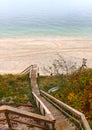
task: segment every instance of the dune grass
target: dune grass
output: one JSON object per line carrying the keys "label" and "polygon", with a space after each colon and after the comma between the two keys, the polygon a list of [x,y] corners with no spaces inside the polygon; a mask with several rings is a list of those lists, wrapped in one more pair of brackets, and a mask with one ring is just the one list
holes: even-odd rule
{"label": "dune grass", "polygon": [[31,93],[30,85],[29,83],[29,79],[28,75],[19,75],[7,74],[3,74],[5,75],[0,75],[0,102],[8,102],[23,103],[27,103],[29,100],[29,96]]}

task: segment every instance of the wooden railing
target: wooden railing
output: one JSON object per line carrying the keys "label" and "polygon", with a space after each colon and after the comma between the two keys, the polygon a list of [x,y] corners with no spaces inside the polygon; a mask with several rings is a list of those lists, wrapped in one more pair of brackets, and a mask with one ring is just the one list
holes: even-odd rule
{"label": "wooden railing", "polygon": [[21,74],[25,74],[29,73],[31,69],[33,66],[34,65],[31,65],[29,66],[20,73]]}
{"label": "wooden railing", "polygon": [[34,99],[36,104],[40,111],[42,115],[43,115],[52,121],[50,125],[48,122],[45,122],[46,127],[51,128],[49,129],[55,130],[55,120],[51,113],[41,100],[40,97],[41,99],[39,88],[38,90],[37,77],[38,75],[37,74],[38,72],[37,71],[38,69],[36,65],[33,65],[31,72],[30,70],[30,75],[29,75],[31,83],[32,93]]}
{"label": "wooden railing", "polygon": [[[4,113],[6,118],[3,118],[3,116],[1,120],[0,118],[0,122],[3,121],[5,121],[6,119],[9,129],[12,130],[13,130],[12,126],[12,122],[16,122],[22,124],[24,124],[28,126],[38,127],[38,128],[46,130],[55,130],[53,129],[48,127],[48,128],[44,125],[47,123],[51,125],[52,125],[52,119],[47,117],[48,116],[44,116],[29,112],[25,111],[15,108],[8,106],[1,106],[0,109],[0,113]],[[35,120],[35,122],[30,123],[32,122],[31,121],[29,122],[25,120],[26,121],[18,120],[20,119],[15,119],[11,117],[12,113],[14,118],[14,115],[19,115],[17,116],[24,118],[22,117]],[[35,123],[36,121],[38,122],[40,123]]]}
{"label": "wooden railing", "polygon": [[52,129],[53,130],[55,130],[55,119],[52,115],[50,111],[48,109],[40,99],[33,91],[32,93],[37,106],[39,109],[42,115],[43,115],[49,118],[52,122],[51,124],[48,124],[48,122],[45,122],[46,126]]}
{"label": "wooden railing", "polygon": [[69,118],[76,124],[79,130],[91,130],[91,129],[86,119],[84,114],[76,110],[64,103],[55,98],[47,93],[41,90],[40,91],[41,95],[43,96],[54,105],[61,111]]}

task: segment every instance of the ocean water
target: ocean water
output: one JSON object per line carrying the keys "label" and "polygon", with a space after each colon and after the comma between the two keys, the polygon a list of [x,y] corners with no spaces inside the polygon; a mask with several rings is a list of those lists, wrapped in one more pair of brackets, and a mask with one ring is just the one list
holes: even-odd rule
{"label": "ocean water", "polygon": [[92,37],[92,15],[90,14],[82,15],[76,14],[78,15],[74,15],[70,14],[72,15],[58,16],[52,16],[48,17],[42,16],[44,17],[36,16],[27,16],[7,17],[0,16],[0,37],[29,37],[38,36],[43,37],[43,36],[47,37],[49,36],[56,37],[54,36],[67,37]]}

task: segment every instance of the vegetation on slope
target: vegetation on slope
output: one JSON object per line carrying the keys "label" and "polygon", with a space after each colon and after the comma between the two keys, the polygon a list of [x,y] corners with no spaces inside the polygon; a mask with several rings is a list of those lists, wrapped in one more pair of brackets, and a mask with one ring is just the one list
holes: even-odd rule
{"label": "vegetation on slope", "polygon": [[7,74],[3,74],[5,75],[0,75],[0,102],[8,102],[23,103],[27,103],[29,100],[29,96],[31,91],[30,88],[29,79],[28,75],[19,75]]}
{"label": "vegetation on slope", "polygon": [[39,77],[39,84],[40,88],[48,92],[49,89],[57,86],[58,88],[59,86],[59,90],[55,92],[51,92],[50,94],[69,105],[83,113],[84,113],[92,128],[92,69],[86,68],[84,70],[84,67],[81,71],[80,69],[67,75],[66,74],[62,74],[50,76],[47,76]]}

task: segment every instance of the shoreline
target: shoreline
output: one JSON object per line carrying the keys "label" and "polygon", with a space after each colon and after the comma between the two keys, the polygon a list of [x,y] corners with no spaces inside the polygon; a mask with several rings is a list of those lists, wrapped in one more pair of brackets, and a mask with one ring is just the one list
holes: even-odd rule
{"label": "shoreline", "polygon": [[57,39],[61,40],[59,39],[64,40],[84,40],[82,39],[88,40],[92,40],[92,37],[87,37],[89,36],[85,37],[87,36],[64,36],[66,37],[62,36],[16,36],[12,37],[14,36],[9,37],[11,36],[7,37],[9,36],[4,37],[6,36],[1,36],[0,39],[4,40],[5,39],[18,39],[16,40],[21,39],[33,39],[31,40],[36,39],[41,39],[39,40],[50,39],[48,40],[52,39],[56,40],[55,39],[59,40]]}

